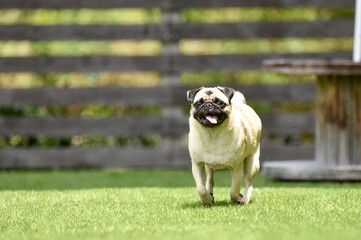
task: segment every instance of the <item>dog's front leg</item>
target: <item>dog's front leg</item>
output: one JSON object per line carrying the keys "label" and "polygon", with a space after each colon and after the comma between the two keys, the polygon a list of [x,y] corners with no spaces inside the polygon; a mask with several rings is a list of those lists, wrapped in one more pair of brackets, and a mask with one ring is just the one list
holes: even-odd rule
{"label": "dog's front leg", "polygon": [[205,184],[205,166],[201,164],[193,163],[192,164],[192,171],[194,179],[195,179],[197,191],[199,195],[201,201],[205,204],[212,204],[214,201],[214,199],[212,195],[206,188],[204,182]]}
{"label": "dog's front leg", "polygon": [[207,177],[206,184],[206,190],[209,191],[212,196],[213,196],[214,179],[214,170],[211,168],[207,166],[205,166],[206,173]]}
{"label": "dog's front leg", "polygon": [[232,177],[232,183],[230,193],[230,197],[232,202],[235,202],[239,204],[241,203],[241,198],[244,197],[240,194],[240,190],[243,177],[243,170],[242,168],[240,169],[232,169],[231,173]]}

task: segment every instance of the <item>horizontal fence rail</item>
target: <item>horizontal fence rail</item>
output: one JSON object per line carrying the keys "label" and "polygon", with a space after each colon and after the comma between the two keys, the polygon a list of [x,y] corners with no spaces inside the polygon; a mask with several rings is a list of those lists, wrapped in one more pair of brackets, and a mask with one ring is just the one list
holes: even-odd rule
{"label": "horizontal fence rail", "polygon": [[127,117],[115,118],[43,118],[0,118],[0,125],[4,127],[0,131],[0,135],[7,136],[15,134],[30,136],[41,136],[64,137],[68,137],[72,135],[77,135],[84,134],[88,135],[107,136],[132,135],[145,135],[150,134],[173,135],[177,135],[185,133],[188,128],[187,118],[166,117],[154,116],[136,116],[132,117],[126,116]]}
{"label": "horizontal fence rail", "polygon": [[130,72],[142,71],[173,72],[192,71],[196,72],[209,71],[232,71],[261,70],[263,59],[284,59],[288,58],[301,59],[351,58],[352,52],[327,52],[325,53],[309,53],[287,54],[253,54],[231,55],[192,55],[146,56],[134,56],[130,57],[116,56],[61,56],[8,57],[0,57],[0,72],[33,72],[40,73],[63,72],[97,72],[102,71],[115,72],[119,72],[123,71]]}
{"label": "horizontal fence rail", "polygon": [[[76,149],[66,148],[49,148],[45,149],[41,148],[26,148],[0,149],[0,169],[32,168],[36,169],[59,168],[87,168],[110,167],[155,168],[185,168],[191,165],[188,149],[177,146],[164,148],[80,148]],[[314,146],[290,146],[270,145],[266,143],[261,143],[261,161],[277,159],[279,160],[302,159],[310,159],[314,158]]]}
{"label": "horizontal fence rail", "polygon": [[45,1],[41,0],[29,0],[25,1],[21,0],[0,0],[0,8],[7,9],[11,8],[30,9],[35,9],[39,8],[48,9],[71,9],[92,8],[96,9],[117,8],[162,8],[166,9],[189,8],[202,8],[225,7],[354,7],[356,3],[352,0],[330,0],[326,1],[314,0],[271,0],[273,1],[265,0],[252,1],[244,0],[210,0],[206,1],[202,0],[183,0],[181,1],[167,0],[101,0],[103,1],[95,0],[80,1],[66,0],[59,1],[57,0],[49,0]]}
{"label": "horizontal fence rail", "polygon": [[[186,97],[186,91],[200,86],[177,86],[173,87],[159,86],[157,87],[108,87],[86,88],[61,88],[49,87],[22,89],[0,88],[0,107],[24,105],[36,106],[47,105],[64,106],[73,104],[77,105],[94,104],[112,104],[137,106],[140,105],[160,105],[187,104]],[[297,84],[253,85],[238,85],[230,86],[242,92],[248,101],[253,102],[286,102],[290,101],[301,102],[311,102],[315,100],[315,85],[311,83],[301,83]]]}
{"label": "horizontal fence rail", "polygon": [[[177,117],[147,116],[125,116],[127,117],[95,118],[27,118],[0,118],[0,135],[5,136],[9,136],[14,134],[19,135],[34,136],[68,137],[72,135],[85,135],[108,136],[131,135],[139,135],[156,134],[172,136],[184,134],[188,132],[188,116]],[[308,113],[300,114],[282,114],[260,115],[263,126],[263,133],[270,134],[298,134],[303,133],[310,134],[314,133],[315,120],[314,119],[314,114]]]}
{"label": "horizontal fence rail", "polygon": [[[66,148],[28,149],[25,148],[21,149],[10,149],[0,150],[0,169],[17,168],[33,168],[37,169],[48,168],[79,168],[114,167],[164,167],[188,167],[186,161],[177,164],[174,162],[175,158],[169,150],[165,149],[125,148],[92,148],[74,149]],[[185,150],[183,154],[187,154]]]}
{"label": "horizontal fence rail", "polygon": [[[167,87],[160,87],[148,88],[140,87],[134,88],[112,87],[82,88],[66,88],[44,87],[42,88],[18,89],[5,88],[0,90],[0,106],[27,105],[53,105],[64,106],[72,104],[107,104],[130,105],[136,106],[141,105],[170,104],[180,101],[180,92],[177,92],[179,98],[175,98],[171,95],[173,91]],[[185,99],[185,93],[183,93],[183,99]]]}
{"label": "horizontal fence rail", "polygon": [[23,40],[42,41],[65,40],[105,40],[128,39],[135,39],[139,40],[148,39],[173,41],[177,41],[183,39],[244,39],[267,38],[287,38],[294,37],[305,38],[328,37],[349,37],[353,36],[353,19],[335,19],[337,20],[305,22],[265,22],[245,23],[223,24],[190,23],[176,24],[168,24],[160,25],[156,24],[140,25],[47,25],[43,26],[27,25],[4,25],[0,26],[0,40]]}

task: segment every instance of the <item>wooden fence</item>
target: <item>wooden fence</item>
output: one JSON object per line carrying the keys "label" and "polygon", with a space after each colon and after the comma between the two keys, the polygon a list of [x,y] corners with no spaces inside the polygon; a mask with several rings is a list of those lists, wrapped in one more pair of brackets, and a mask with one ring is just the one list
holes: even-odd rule
{"label": "wooden fence", "polygon": [[[131,116],[96,118],[74,117],[0,117],[0,136],[17,135],[35,137],[39,136],[64,137],[75,135],[120,136],[133,136],[155,134],[162,136],[162,145],[154,147],[79,148],[67,148],[21,147],[0,149],[0,169],[23,168],[125,167],[152,167],[181,168],[190,166],[190,160],[186,144],[182,140],[188,129],[188,116],[181,110],[186,103],[186,91],[195,86],[184,86],[179,79],[180,74],[186,72],[262,70],[263,59],[294,58],[344,58],[352,56],[350,52],[335,52],[284,54],[273,54],[183,55],[179,52],[179,41],[185,39],[248,39],[271,38],[308,38],[351,37],[353,33],[353,19],[336,19],[325,21],[301,22],[267,22],[214,24],[181,22],[180,12],[185,8],[242,7],[354,7],[354,0],[335,1],[310,0],[278,1],[218,0],[182,0],[178,1],[166,0],[87,0],[83,1],[65,0],[61,1],[53,0],[0,0],[0,9],[76,9],[87,8],[100,9],[123,8],[160,8],[163,16],[160,22],[155,24],[131,25],[104,24],[98,25],[51,25],[39,26],[22,24],[0,26],[0,40],[27,40],[31,41],[82,40],[152,39],[162,41],[164,50],[159,56],[42,56],[20,57],[0,57],[0,72],[32,72],[37,73],[72,72],[129,72],[148,71],[161,73],[163,77],[160,86],[150,87],[107,87],[85,88],[63,88],[47,87],[23,89],[11,88],[0,89],[0,107],[27,106],[57,106],[97,104],[137,106],[158,105],[163,109],[161,114],[156,116]],[[242,91],[249,102],[268,102],[275,104],[286,102],[302,103],[312,103],[315,98],[315,86],[311,83],[280,85],[240,85],[230,86]],[[303,113],[280,114],[274,113],[261,116],[264,127],[264,136],[286,136],[304,134],[314,134],[314,112]],[[263,137],[261,156],[262,160],[303,159],[314,159],[314,145],[295,144],[277,144]]]}

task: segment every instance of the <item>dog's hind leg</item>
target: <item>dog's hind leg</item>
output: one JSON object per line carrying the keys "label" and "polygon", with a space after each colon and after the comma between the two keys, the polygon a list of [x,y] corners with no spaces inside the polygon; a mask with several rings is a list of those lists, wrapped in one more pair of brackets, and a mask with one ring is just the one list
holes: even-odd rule
{"label": "dog's hind leg", "polygon": [[240,203],[243,204],[248,204],[251,198],[251,196],[253,192],[253,180],[260,167],[259,159],[260,153],[260,146],[259,143],[256,149],[250,156],[245,159],[244,169],[245,181],[245,190],[244,195],[241,199]]}
{"label": "dog's hind leg", "polygon": [[202,164],[192,163],[192,171],[194,179],[195,179],[197,191],[199,195],[201,201],[205,204],[210,204],[214,202],[214,199],[210,191],[207,190],[204,184],[205,182],[205,166]]}

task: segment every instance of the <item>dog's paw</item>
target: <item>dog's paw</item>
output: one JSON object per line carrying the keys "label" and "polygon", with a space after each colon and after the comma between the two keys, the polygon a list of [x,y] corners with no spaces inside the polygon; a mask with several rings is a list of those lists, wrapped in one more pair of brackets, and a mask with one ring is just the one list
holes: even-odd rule
{"label": "dog's paw", "polygon": [[253,192],[253,187],[251,187],[248,192],[248,194],[245,194],[243,197],[240,193],[240,198],[237,202],[237,204],[246,205],[248,204],[251,198],[251,196]]}
{"label": "dog's paw", "polygon": [[211,193],[206,192],[206,193],[201,196],[200,197],[201,200],[203,204],[209,205],[214,203],[214,199],[212,191]]}
{"label": "dog's paw", "polygon": [[242,196],[237,202],[237,204],[243,205],[247,205],[248,204],[250,199],[246,197],[244,197]]}
{"label": "dog's paw", "polygon": [[240,200],[244,197],[243,196],[240,192],[238,196],[236,195],[230,195],[231,201],[235,203],[240,204]]}

